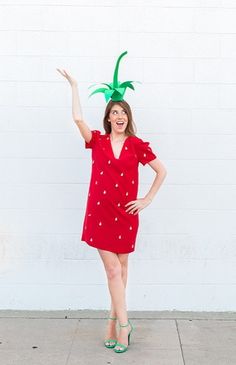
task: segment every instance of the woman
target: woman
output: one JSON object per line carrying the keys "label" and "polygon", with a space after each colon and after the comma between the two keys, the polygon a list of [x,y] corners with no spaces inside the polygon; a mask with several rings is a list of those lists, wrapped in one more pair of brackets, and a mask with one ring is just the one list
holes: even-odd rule
{"label": "woman", "polygon": [[[57,69],[70,83],[72,90],[72,109],[73,119],[85,141],[85,148],[92,148],[92,173],[83,228],[82,239],[91,246],[97,248],[105,268],[111,299],[111,307],[104,344],[108,348],[113,348],[115,352],[121,353],[126,351],[130,342],[130,335],[133,329],[132,324],[128,319],[126,306],[125,291],[127,282],[128,260],[129,253],[133,252],[135,248],[135,243],[138,226],[138,213],[150,204],[161,185],[166,175],[165,167],[152,151],[148,143],[135,136],[135,131],[130,106],[124,100],[118,101],[110,100],[106,108],[103,123],[106,134],[102,135],[100,131],[96,130],[91,131],[83,119],[76,80],[65,71]],[[138,181],[138,165],[140,161],[143,165],[147,164],[155,171],[156,175],[151,187],[145,197],[137,199]],[[117,318],[119,323],[119,334],[116,330],[116,322]]]}

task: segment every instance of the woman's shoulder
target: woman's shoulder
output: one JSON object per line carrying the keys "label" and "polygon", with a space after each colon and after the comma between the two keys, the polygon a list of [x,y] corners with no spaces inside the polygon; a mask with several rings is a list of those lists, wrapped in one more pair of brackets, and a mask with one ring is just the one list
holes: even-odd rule
{"label": "woman's shoulder", "polygon": [[143,141],[141,138],[136,135],[133,135],[129,136],[132,142],[136,144],[142,143]]}
{"label": "woman's shoulder", "polygon": [[92,129],[94,130],[91,130],[93,135],[97,137],[101,140],[102,139],[109,139],[109,137],[110,139],[109,134],[105,133],[100,130],[96,129]]}
{"label": "woman's shoulder", "polygon": [[150,146],[150,142],[145,139],[143,139],[135,135],[132,135],[131,138],[132,143],[136,149],[141,150],[146,149],[150,149],[149,144]]}

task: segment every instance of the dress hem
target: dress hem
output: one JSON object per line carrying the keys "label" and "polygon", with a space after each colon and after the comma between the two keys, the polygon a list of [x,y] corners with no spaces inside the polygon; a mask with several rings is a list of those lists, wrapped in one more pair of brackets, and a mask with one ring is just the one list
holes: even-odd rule
{"label": "dress hem", "polygon": [[118,254],[126,254],[131,253],[135,251],[135,249],[127,251],[123,252],[125,251],[120,252],[112,250],[109,250],[106,248],[95,246],[93,246],[90,242],[86,242],[88,241],[82,239],[81,241],[88,244],[89,246],[94,248],[99,249],[106,251],[107,251]]}

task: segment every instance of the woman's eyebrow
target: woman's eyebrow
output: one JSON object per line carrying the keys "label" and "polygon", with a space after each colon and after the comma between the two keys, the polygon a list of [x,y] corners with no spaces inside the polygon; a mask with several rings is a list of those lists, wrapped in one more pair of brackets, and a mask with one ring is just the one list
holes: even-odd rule
{"label": "woman's eyebrow", "polygon": [[[110,110],[113,112],[114,111],[119,112],[117,111],[119,110],[115,109]],[[125,109],[120,110],[123,111],[125,111]]]}

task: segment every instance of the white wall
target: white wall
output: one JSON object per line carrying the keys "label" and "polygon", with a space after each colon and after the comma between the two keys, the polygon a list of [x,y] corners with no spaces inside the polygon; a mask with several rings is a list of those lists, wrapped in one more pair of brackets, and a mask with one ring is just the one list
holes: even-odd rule
{"label": "white wall", "polygon": [[[142,81],[133,94],[127,90],[127,100],[132,105],[140,137],[150,141],[153,149],[166,166],[169,174],[152,204],[140,214],[140,226],[136,252],[130,255],[130,267],[128,290],[128,310],[172,310],[227,311],[236,309],[235,287],[236,283],[236,233],[235,216],[236,188],[235,169],[236,147],[236,66],[236,2],[232,0],[101,0],[97,1],[87,0],[0,0],[0,184],[0,309],[108,309],[110,304],[104,271],[96,250],[82,243],[80,239],[90,173],[90,151],[86,150],[71,116],[70,87],[56,71],[56,67],[68,69],[78,80],[84,115],[91,128],[102,129],[101,119],[105,105],[102,94],[88,100],[88,86],[95,82],[110,81],[117,56],[126,49],[129,54],[121,61],[120,78]],[[147,166],[140,168],[141,179],[140,196],[149,189],[154,176],[151,169]]]}

